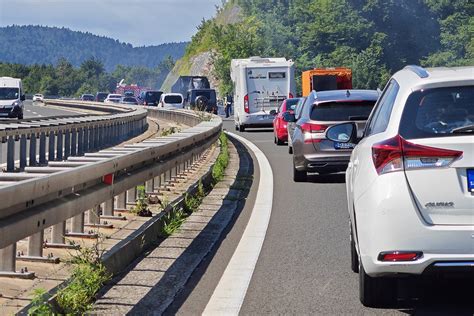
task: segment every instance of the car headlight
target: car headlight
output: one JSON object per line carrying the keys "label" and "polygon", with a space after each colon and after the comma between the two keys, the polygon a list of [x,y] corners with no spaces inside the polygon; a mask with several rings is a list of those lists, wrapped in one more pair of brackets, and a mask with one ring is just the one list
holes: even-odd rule
{"label": "car headlight", "polygon": [[19,101],[16,101],[12,103],[12,107],[16,107],[21,105],[20,104]]}

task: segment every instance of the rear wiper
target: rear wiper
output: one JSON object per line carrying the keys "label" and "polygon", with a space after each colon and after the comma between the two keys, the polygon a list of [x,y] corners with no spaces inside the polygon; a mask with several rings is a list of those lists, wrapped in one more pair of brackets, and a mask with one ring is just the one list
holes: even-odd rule
{"label": "rear wiper", "polygon": [[368,116],[349,116],[349,120],[352,121],[361,121],[366,120],[364,121],[368,120]]}
{"label": "rear wiper", "polygon": [[457,128],[456,128],[452,130],[452,133],[461,133],[470,134],[474,134],[474,124],[472,125],[465,126]]}

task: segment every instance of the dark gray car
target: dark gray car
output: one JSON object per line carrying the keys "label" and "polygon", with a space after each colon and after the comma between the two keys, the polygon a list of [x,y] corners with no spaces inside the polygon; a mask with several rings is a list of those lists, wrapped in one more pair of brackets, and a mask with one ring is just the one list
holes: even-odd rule
{"label": "dark gray car", "polygon": [[294,115],[287,114],[287,120],[295,122],[295,127],[291,137],[293,150],[293,173],[295,182],[306,181],[308,172],[315,172],[322,174],[341,172],[346,170],[354,144],[334,142],[327,139],[324,132],[329,127],[342,122],[353,121],[363,130],[366,122],[380,94],[373,90],[332,90],[334,91],[313,92],[308,96],[301,110],[300,118],[296,120]]}

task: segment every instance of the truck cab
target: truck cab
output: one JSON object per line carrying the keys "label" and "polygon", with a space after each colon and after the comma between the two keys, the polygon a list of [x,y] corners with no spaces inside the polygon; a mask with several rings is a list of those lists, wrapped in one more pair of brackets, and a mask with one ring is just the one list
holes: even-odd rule
{"label": "truck cab", "polygon": [[23,111],[24,107],[23,102],[25,99],[25,95],[23,90],[22,83],[21,79],[8,77],[0,77],[0,117],[14,118],[23,119]]}

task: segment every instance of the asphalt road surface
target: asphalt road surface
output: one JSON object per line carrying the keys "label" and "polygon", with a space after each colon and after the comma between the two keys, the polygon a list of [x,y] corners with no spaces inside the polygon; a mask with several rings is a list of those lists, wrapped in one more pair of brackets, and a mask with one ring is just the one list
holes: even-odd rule
{"label": "asphalt road surface", "polygon": [[76,115],[79,113],[72,111],[68,111],[60,109],[56,109],[53,107],[44,106],[42,103],[34,103],[29,100],[25,101],[24,116],[25,119],[31,118],[44,117],[52,117],[70,115]]}
{"label": "asphalt road surface", "polygon": [[[287,147],[274,145],[271,130],[250,130],[238,134],[250,140],[264,152],[270,162],[274,176],[274,193],[272,213],[264,244],[240,312],[241,315],[310,314],[337,315],[344,314],[365,314],[472,315],[474,311],[474,297],[472,289],[472,281],[464,278],[440,280],[426,279],[407,279],[398,283],[400,296],[398,305],[385,309],[369,309],[361,305],[358,298],[358,275],[350,271],[349,229],[344,178],[343,174],[323,176],[312,175],[308,183],[295,183],[292,179],[292,156],[288,154]],[[199,314],[203,311],[236,247],[248,220],[255,193],[253,187],[246,206],[218,248],[202,264],[168,310],[167,314],[177,313],[182,315]],[[234,133],[233,122],[225,122],[225,128]]]}

